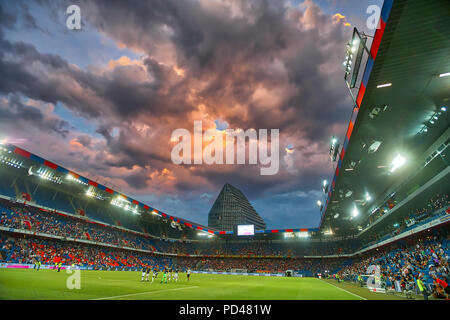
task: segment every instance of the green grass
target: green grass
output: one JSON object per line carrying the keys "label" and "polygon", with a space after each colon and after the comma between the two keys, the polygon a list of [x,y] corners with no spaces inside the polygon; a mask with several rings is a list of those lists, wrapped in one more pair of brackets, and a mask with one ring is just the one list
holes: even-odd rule
{"label": "green grass", "polygon": [[150,300],[301,300],[352,300],[375,299],[400,299],[400,297],[377,293],[371,293],[366,289],[350,284],[339,284],[331,280],[326,281],[312,278],[290,278],[224,275],[192,274],[189,283],[185,274],[180,273],[179,283],[160,284],[161,273],[156,283],[140,282],[141,272],[111,271],[81,271],[81,288],[69,290],[66,286],[66,280],[70,275],[63,270],[59,273],[53,270],[42,270],[38,271],[23,269],[0,269],[0,299],[59,300],[117,299]]}

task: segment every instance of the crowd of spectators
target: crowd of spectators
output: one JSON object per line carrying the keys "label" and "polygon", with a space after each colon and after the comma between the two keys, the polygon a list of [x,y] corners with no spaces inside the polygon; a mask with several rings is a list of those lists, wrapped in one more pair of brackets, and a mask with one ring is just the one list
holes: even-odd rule
{"label": "crowd of spectators", "polygon": [[338,258],[329,259],[327,258],[322,259],[318,258],[314,259],[290,258],[185,258],[179,257],[174,259],[176,264],[192,270],[201,271],[214,271],[231,272],[240,271],[252,273],[285,273],[288,269],[304,276],[313,276],[319,273],[323,273],[334,272],[347,263],[348,259]]}
{"label": "crowd of spectators", "polygon": [[[292,257],[338,255],[355,252],[358,248],[358,243],[350,240],[337,242],[316,242],[313,246],[309,243],[296,241],[232,241],[228,242],[211,240],[207,241],[175,241],[151,238],[129,231],[91,222],[81,217],[73,217],[55,212],[45,211],[31,206],[0,200],[1,215],[0,220],[0,226],[28,230],[34,232],[58,236],[91,241],[123,247],[168,253],[176,255],[195,255],[210,256],[217,255],[250,257],[255,256],[271,256]],[[414,223],[418,222],[430,213],[449,205],[448,194],[432,197],[424,208],[414,210],[409,216],[400,223],[393,226],[389,225],[385,227],[382,234],[373,234],[366,246],[388,235],[392,236],[398,234]]]}
{"label": "crowd of spectators", "polygon": [[425,206],[412,211],[404,221],[403,219],[403,225],[409,226],[419,222],[425,219],[432,214],[439,210],[448,206],[450,202],[448,194],[440,194],[433,197],[427,202]]}
{"label": "crowd of spectators", "polygon": [[[407,216],[395,223],[384,226],[382,232],[374,233],[370,236],[368,244],[374,243],[378,241],[382,238],[388,236],[394,236],[400,234],[406,230],[406,229],[411,228],[429,218],[433,216],[433,214],[439,213],[439,209],[444,209],[450,205],[450,200],[448,194],[439,194],[430,198],[423,207],[411,210]],[[371,220],[375,221],[383,215],[380,215]]]}
{"label": "crowd of spectators", "polygon": [[[438,299],[448,299],[449,295],[448,283],[450,275],[448,261],[450,238],[448,229],[442,228],[439,232],[418,238],[403,240],[382,249],[372,250],[368,253],[360,257],[350,258],[290,258],[286,257],[272,258],[253,258],[246,256],[240,258],[222,257],[167,257],[158,255],[154,253],[142,253],[131,250],[109,248],[102,246],[31,236],[20,237],[16,234],[0,234],[0,261],[11,263],[25,263],[32,264],[39,260],[42,264],[54,264],[60,262],[65,265],[74,264],[95,269],[137,270],[146,265],[163,267],[175,265],[182,270],[188,269],[202,271],[229,271],[244,270],[248,272],[273,273],[283,273],[289,270],[308,276],[333,274],[340,279],[355,281],[362,275],[366,276],[370,273],[367,268],[372,265],[380,266],[381,286],[386,289],[407,292],[413,291],[426,297],[430,295]],[[423,281],[425,290],[421,288],[417,281]],[[259,244],[253,244],[249,250],[257,248]],[[168,243],[167,246],[176,246],[180,243]]]}
{"label": "crowd of spectators", "polygon": [[269,241],[240,241],[224,242],[211,240],[194,242],[184,241],[175,241],[146,237],[142,235],[105,225],[98,224],[81,217],[68,216],[57,212],[47,211],[31,206],[0,200],[0,226],[67,238],[90,241],[123,247],[168,253],[179,255],[228,255],[251,256],[277,256],[290,257],[310,255],[321,255],[338,254],[350,252],[354,249],[348,243],[317,243],[313,246],[298,243],[283,242],[273,243]]}
{"label": "crowd of spectators", "polygon": [[44,211],[34,207],[3,201],[0,219],[0,226],[11,228],[27,230],[34,232],[63,237],[69,237],[74,239],[89,240],[95,242],[105,243],[121,247],[127,247],[152,251],[155,250],[154,244],[151,239],[141,235],[90,222],[82,218],[78,218],[72,217],[55,212]]}
{"label": "crowd of spectators", "polygon": [[227,241],[229,242],[211,240],[204,242],[169,241],[160,241],[155,244],[162,252],[180,255],[197,255],[212,256],[217,255],[249,257],[267,256],[272,257],[291,257],[314,256],[320,256],[350,253],[355,251],[355,246],[348,241],[343,241],[336,243],[330,241],[321,243],[317,242],[312,245],[308,242],[270,241],[259,240],[245,241]]}
{"label": "crowd of spectators", "polygon": [[250,272],[259,272],[276,273],[288,270],[295,270],[308,275],[338,268],[343,262],[338,259],[299,259],[277,258],[195,258],[182,257],[174,258],[135,252],[128,250],[115,249],[50,239],[42,239],[34,237],[22,238],[11,236],[0,236],[0,251],[3,258],[1,262],[33,264],[37,261],[50,265],[60,262],[65,265],[77,264],[77,266],[90,267],[94,269],[138,269],[144,265],[170,266],[175,264],[182,269],[228,271],[235,269],[244,269]]}
{"label": "crowd of spectators", "polygon": [[[383,288],[398,291],[406,292],[413,291],[416,293],[424,294],[424,296],[431,295],[436,298],[444,298],[448,299],[449,295],[448,282],[450,278],[450,271],[448,263],[449,253],[450,235],[443,230],[440,234],[428,235],[421,238],[397,243],[393,246],[388,247],[365,256],[339,271],[337,274],[340,278],[352,281],[357,281],[359,276],[369,275],[369,266],[380,266],[381,284]],[[419,278],[425,285],[425,290],[421,290],[417,282]]]}
{"label": "crowd of spectators", "polygon": [[1,262],[14,263],[33,264],[38,261],[44,264],[52,265],[60,262],[65,265],[74,265],[85,267],[91,267],[94,269],[139,269],[144,265],[149,265],[163,267],[172,265],[172,260],[169,258],[143,253],[134,252],[127,250],[115,249],[98,246],[87,245],[49,239],[43,239],[32,237],[27,239],[10,236],[0,236],[0,250],[3,258]]}
{"label": "crowd of spectators", "polygon": [[[400,288],[405,291],[418,290],[417,279],[423,279],[431,295],[437,298],[448,298],[448,281],[449,277],[448,256],[448,235],[437,235],[431,239],[420,239],[413,244],[409,243],[397,248],[386,248],[359,259],[337,258],[301,258],[302,256],[339,254],[355,251],[355,242],[350,241],[310,243],[306,242],[240,241],[221,241],[213,240],[196,242],[159,240],[128,231],[96,223],[85,219],[39,209],[35,207],[0,200],[0,226],[67,238],[90,240],[98,243],[145,250],[152,252],[156,251],[178,255],[173,257],[160,256],[153,253],[143,253],[130,250],[107,248],[103,246],[29,236],[22,238],[0,234],[0,262],[31,263],[39,261],[44,264],[52,264],[58,262],[100,269],[136,269],[146,264],[163,266],[175,264],[183,269],[200,270],[231,271],[239,269],[249,272],[280,273],[290,270],[309,276],[320,274],[337,274],[341,279],[355,280],[360,274],[365,274],[369,265],[377,264],[381,266],[382,283],[385,288]],[[448,206],[448,195],[439,195],[434,197],[422,208],[412,211],[394,231],[386,227],[385,232],[394,235],[424,219],[431,213]],[[203,257],[182,257],[196,254]],[[277,258],[257,258],[260,256],[271,256]],[[210,257],[218,254],[222,257]]]}

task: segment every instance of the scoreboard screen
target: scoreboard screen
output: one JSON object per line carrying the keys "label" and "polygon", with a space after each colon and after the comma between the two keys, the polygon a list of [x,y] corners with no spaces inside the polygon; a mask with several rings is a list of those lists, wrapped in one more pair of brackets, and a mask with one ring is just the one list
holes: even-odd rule
{"label": "scoreboard screen", "polygon": [[237,226],[238,236],[254,235],[254,225],[239,225]]}

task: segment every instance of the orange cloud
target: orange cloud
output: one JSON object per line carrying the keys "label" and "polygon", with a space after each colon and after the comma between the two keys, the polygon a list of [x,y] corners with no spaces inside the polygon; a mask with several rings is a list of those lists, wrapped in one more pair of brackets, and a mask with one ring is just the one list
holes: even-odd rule
{"label": "orange cloud", "polygon": [[351,26],[351,25],[347,20],[346,16],[343,15],[339,13],[336,13],[336,14],[332,16],[333,22],[333,24],[341,23],[345,26]]}
{"label": "orange cloud", "polygon": [[127,56],[123,56],[116,60],[110,60],[108,64],[108,68],[111,69],[113,69],[119,66],[137,65],[141,65],[141,63],[140,62],[136,60],[132,60],[128,57]]}
{"label": "orange cloud", "polygon": [[173,69],[178,76],[183,77],[185,76],[185,70],[181,68],[179,68],[176,66],[174,66]]}
{"label": "orange cloud", "polygon": [[75,147],[83,147],[83,145],[75,139],[71,139],[73,140],[70,140],[70,145],[74,146]]}

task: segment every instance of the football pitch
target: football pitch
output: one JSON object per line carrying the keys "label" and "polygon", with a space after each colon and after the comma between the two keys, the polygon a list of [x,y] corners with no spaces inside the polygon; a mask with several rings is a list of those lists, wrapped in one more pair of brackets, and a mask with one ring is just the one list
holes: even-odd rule
{"label": "football pitch", "polygon": [[350,283],[338,283],[333,280],[323,280],[312,278],[296,278],[226,275],[192,274],[189,282],[185,274],[181,273],[178,282],[161,283],[161,273],[155,282],[141,282],[141,272],[125,271],[80,271],[80,288],[69,289],[66,284],[68,278],[72,275],[63,270],[59,273],[54,270],[12,269],[0,269],[0,300],[131,300],[381,300],[404,299],[403,297],[379,293],[374,293]]}

